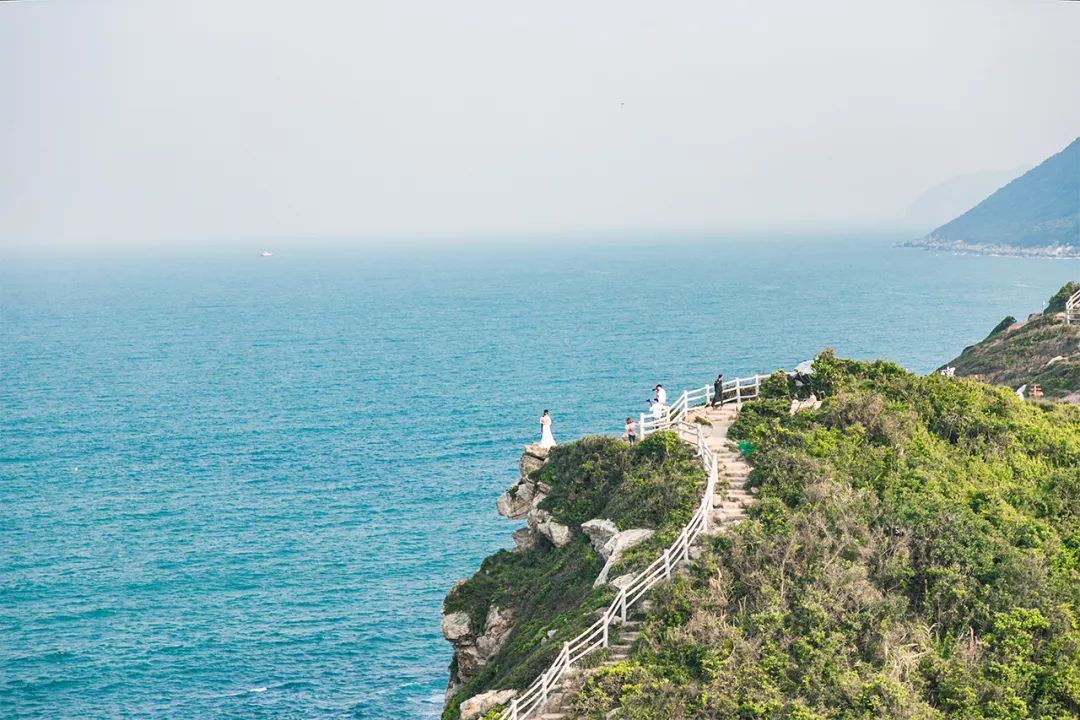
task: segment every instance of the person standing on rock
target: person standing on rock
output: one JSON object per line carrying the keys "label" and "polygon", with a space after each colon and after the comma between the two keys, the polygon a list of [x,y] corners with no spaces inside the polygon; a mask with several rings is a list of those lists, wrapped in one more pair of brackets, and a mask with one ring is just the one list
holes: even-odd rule
{"label": "person standing on rock", "polygon": [[551,429],[551,418],[547,409],[545,409],[540,419],[541,433],[540,447],[546,448],[550,448],[556,445]]}
{"label": "person standing on rock", "polygon": [[713,385],[713,394],[712,405],[718,407],[723,405],[723,374],[719,373]]}

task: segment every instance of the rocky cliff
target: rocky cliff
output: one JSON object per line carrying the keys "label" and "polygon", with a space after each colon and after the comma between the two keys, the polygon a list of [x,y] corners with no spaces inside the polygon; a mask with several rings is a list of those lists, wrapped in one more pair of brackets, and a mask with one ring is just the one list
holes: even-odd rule
{"label": "rocky cliff", "polygon": [[956,376],[973,377],[1015,389],[1025,385],[1028,390],[1038,384],[1046,398],[1080,402],[1080,324],[1066,324],[1063,303],[1080,285],[1076,283],[1069,283],[1056,293],[1042,312],[1030,315],[1023,322],[1011,317],[1004,318],[985,339],[967,348],[944,367],[954,367]]}
{"label": "rocky cliff", "polygon": [[689,519],[705,476],[687,448],[673,436],[663,433],[635,446],[610,438],[587,438],[549,451],[532,444],[520,456],[518,477],[496,501],[496,510],[508,519],[526,522],[512,534],[514,548],[491,555],[472,578],[460,582],[449,592],[443,606],[442,632],[454,649],[446,695],[445,718],[471,720],[511,701],[518,688],[528,685],[549,663],[563,643],[593,622],[595,612],[609,603],[616,589],[631,578],[634,571],[651,560],[659,548],[657,532],[670,532]]}

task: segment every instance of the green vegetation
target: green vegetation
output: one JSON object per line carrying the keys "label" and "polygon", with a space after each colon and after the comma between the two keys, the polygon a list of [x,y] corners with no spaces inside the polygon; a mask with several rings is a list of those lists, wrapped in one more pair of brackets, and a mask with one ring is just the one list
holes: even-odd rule
{"label": "green vegetation", "polygon": [[965,379],[913,376],[892,363],[846,361],[824,352],[815,363],[815,382],[827,398],[820,409],[789,415],[783,398],[748,403],[730,432],[750,449],[751,484],[760,488],[750,518],[711,544],[686,575],[653,590],[654,605],[629,661],[594,672],[576,699],[577,717],[599,719],[615,707],[626,720],[709,718],[800,720],[1077,718],[1080,709],[1080,407],[1024,403],[1008,390]]}
{"label": "green vegetation", "polygon": [[1025,384],[1039,384],[1047,398],[1066,398],[1080,391],[1080,325],[1066,325],[1060,313],[1064,311],[1065,302],[1071,294],[1080,288],[1080,284],[1070,282],[1061,288],[1050,300],[1044,313],[1033,316],[1024,323],[1017,324],[1013,318],[1007,316],[983,341],[967,348],[948,364],[956,368],[957,376],[977,377],[986,381],[1015,388]]}
{"label": "green vegetation", "polygon": [[1051,314],[1065,311],[1068,298],[1078,290],[1080,290],[1080,283],[1072,282],[1068,282],[1053,296],[1051,297],[1043,314]]}
{"label": "green vegetation", "polygon": [[452,697],[443,716],[447,720],[457,719],[461,701],[487,690],[526,687],[552,662],[563,644],[595,621],[595,611],[606,606],[614,597],[612,586],[591,587],[604,564],[577,526],[596,517],[611,519],[619,528],[646,527],[658,530],[652,539],[625,553],[619,572],[628,572],[650,561],[692,516],[706,479],[692,452],[671,433],[657,433],[632,446],[614,438],[593,437],[553,448],[547,464],[536,473],[551,489],[539,507],[550,512],[556,521],[574,528],[572,542],[558,549],[541,539],[533,549],[514,552],[503,550],[487,558],[474,576],[452,590],[445,600],[446,612],[468,612],[473,628],[482,628],[490,606],[514,610],[513,626],[504,646],[494,658]]}

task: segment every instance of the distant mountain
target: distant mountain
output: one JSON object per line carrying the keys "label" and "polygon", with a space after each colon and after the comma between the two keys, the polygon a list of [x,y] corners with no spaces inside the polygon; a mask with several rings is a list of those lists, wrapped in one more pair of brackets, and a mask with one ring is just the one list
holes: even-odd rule
{"label": "distant mountain", "polygon": [[902,219],[903,227],[915,229],[924,232],[942,225],[966,211],[1012,180],[1031,169],[1031,165],[1013,168],[993,170],[957,175],[929,188],[915,199],[908,208]]}
{"label": "distant mountain", "polygon": [[989,253],[1014,253],[1018,254],[1080,256],[1080,138],[1076,138],[1068,147],[998,190],[970,210],[909,245],[939,249]]}

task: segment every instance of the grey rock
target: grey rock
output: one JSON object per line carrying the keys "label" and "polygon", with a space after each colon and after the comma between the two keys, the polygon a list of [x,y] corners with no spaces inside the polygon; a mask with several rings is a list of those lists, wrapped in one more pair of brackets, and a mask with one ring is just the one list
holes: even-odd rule
{"label": "grey rock", "polygon": [[546,463],[546,454],[543,459],[527,452],[524,452],[519,460],[519,475],[522,481],[528,481],[531,473],[541,468]]}
{"label": "grey rock", "polygon": [[452,613],[443,615],[441,622],[441,629],[444,636],[447,640],[453,643],[459,642],[471,636],[471,631],[469,617],[467,613],[463,612],[454,612]]}
{"label": "grey rock", "polygon": [[524,447],[524,454],[538,460],[545,461],[548,459],[551,448],[543,447],[538,444],[529,444]]}
{"label": "grey rock", "polygon": [[608,555],[605,550],[605,546],[619,532],[614,522],[610,520],[598,518],[594,518],[583,523],[581,527],[582,532],[588,537],[595,550],[607,561]]}
{"label": "grey rock", "polygon": [[562,547],[572,540],[572,531],[565,525],[555,522],[549,512],[538,508],[534,508],[527,514],[527,521],[529,528],[545,537],[557,547]]}
{"label": "grey rock", "polygon": [[538,540],[537,534],[529,527],[524,527],[515,531],[512,535],[513,542],[515,543],[515,551],[523,551],[531,549],[535,547]]}
{"label": "grey rock", "polygon": [[544,524],[550,522],[552,517],[550,512],[538,508],[534,508],[527,513],[527,522],[530,528],[539,531],[539,527]]}
{"label": "grey rock", "polygon": [[475,696],[461,703],[460,708],[460,714],[461,720],[474,720],[497,706],[506,704],[518,693],[515,689],[489,691]]}
{"label": "grey rock", "polygon": [[631,572],[620,576],[614,579],[610,583],[611,585],[620,590],[628,587],[635,577]]}
{"label": "grey rock", "polygon": [[496,506],[499,514],[510,519],[518,519],[524,517],[532,507],[534,496],[533,486],[528,483],[519,483],[511,487],[497,499]]}
{"label": "grey rock", "polygon": [[609,539],[602,552],[606,558],[610,559],[625,550],[633,547],[650,538],[654,533],[652,529],[636,528],[626,530],[618,533]]}
{"label": "grey rock", "polygon": [[486,619],[484,633],[477,638],[476,645],[480,654],[484,659],[484,664],[492,657],[497,654],[508,637],[514,612],[510,609],[501,610],[493,604],[489,609]]}
{"label": "grey rock", "polygon": [[572,537],[572,531],[568,526],[552,521],[547,524],[548,533],[546,535],[556,547],[563,547],[571,541]]}
{"label": "grey rock", "polygon": [[607,561],[594,583],[594,588],[606,584],[610,570],[618,561],[623,551],[635,546],[646,540],[654,534],[654,530],[637,528],[620,532],[609,539],[602,553],[606,553]]}

